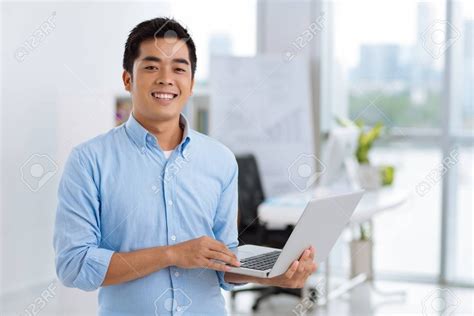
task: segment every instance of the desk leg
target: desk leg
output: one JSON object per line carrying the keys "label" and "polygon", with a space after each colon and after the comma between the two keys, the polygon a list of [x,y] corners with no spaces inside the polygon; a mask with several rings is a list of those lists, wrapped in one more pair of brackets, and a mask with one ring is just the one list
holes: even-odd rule
{"label": "desk leg", "polygon": [[[383,296],[403,296],[407,293],[403,291],[386,292],[382,291],[375,287],[373,280],[373,253],[372,251],[370,260],[371,264],[368,273],[361,273],[355,276],[349,280],[345,282],[334,290],[330,291],[330,265],[329,255],[325,263],[326,264],[325,277],[326,278],[325,291],[322,299],[319,300],[317,304],[319,306],[323,306],[327,305],[330,301],[335,299],[350,291],[350,290],[363,283],[368,281],[374,293]],[[371,219],[368,224],[369,224],[369,229],[373,237],[373,227],[374,225]]]}
{"label": "desk leg", "polygon": [[333,290],[329,293],[325,293],[325,295],[324,299],[318,302],[318,306],[323,306],[327,305],[330,301],[338,298],[344,294],[348,292],[355,287],[367,281],[367,275],[362,273],[344,283],[337,288]]}
{"label": "desk leg", "polygon": [[367,280],[367,274],[360,274],[346,282],[337,288],[331,291],[330,288],[330,262],[329,255],[325,262],[325,288],[323,298],[318,301],[317,306],[323,306],[327,305],[330,301],[335,299],[346,293],[353,288]]}
{"label": "desk leg", "polygon": [[323,301],[327,302],[328,300],[330,289],[330,261],[329,257],[331,257],[328,255],[325,262],[325,282],[324,297]]}

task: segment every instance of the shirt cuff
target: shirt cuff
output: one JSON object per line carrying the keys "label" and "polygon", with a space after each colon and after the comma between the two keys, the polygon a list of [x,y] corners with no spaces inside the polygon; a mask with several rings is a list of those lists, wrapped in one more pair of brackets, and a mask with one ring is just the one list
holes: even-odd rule
{"label": "shirt cuff", "polygon": [[226,282],[224,278],[225,274],[225,272],[221,271],[216,271],[218,275],[220,287],[225,290],[227,291],[231,291],[233,290],[235,286],[239,286],[247,284],[248,283],[232,283]]}
{"label": "shirt cuff", "polygon": [[101,286],[105,278],[110,262],[112,256],[114,251],[108,249],[102,248],[91,247],[87,251],[83,266],[78,276],[74,282],[74,286],[86,290],[95,290]]}
{"label": "shirt cuff", "polygon": [[225,272],[221,271],[216,271],[218,275],[220,287],[225,290],[228,291],[232,291],[235,286],[235,284],[227,282],[226,282],[224,278]]}

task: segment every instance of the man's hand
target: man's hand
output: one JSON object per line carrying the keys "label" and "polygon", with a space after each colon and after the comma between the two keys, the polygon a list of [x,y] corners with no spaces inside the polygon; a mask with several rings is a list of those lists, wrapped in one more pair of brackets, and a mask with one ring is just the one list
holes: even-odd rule
{"label": "man's hand", "polygon": [[286,288],[303,288],[305,284],[307,279],[310,275],[316,271],[317,267],[315,263],[313,262],[315,254],[315,249],[311,246],[310,248],[306,249],[298,260],[293,262],[289,268],[284,274],[271,278],[266,279],[262,279],[262,283],[268,285],[276,286]]}
{"label": "man's hand", "polygon": [[293,262],[286,272],[283,274],[266,280],[265,284],[281,287],[288,288],[303,288],[305,284],[307,279],[310,275],[316,271],[316,264],[312,261],[314,260],[315,252],[314,248],[311,246],[310,248],[305,250],[299,259],[299,260]]}
{"label": "man's hand", "polygon": [[[170,247],[170,256],[172,264],[181,268],[206,268],[226,272],[231,269],[223,263],[239,266],[240,264],[235,254],[228,249],[224,244],[207,236],[204,236],[199,238],[180,243]],[[214,262],[214,260],[222,261],[224,263]]]}
{"label": "man's hand", "polygon": [[293,262],[285,273],[276,277],[270,278],[260,278],[227,272],[225,275],[225,281],[232,283],[245,283],[250,282],[265,285],[275,286],[287,288],[303,288],[308,277],[316,271],[317,267],[314,261],[315,251],[312,246],[304,251],[299,260]]}

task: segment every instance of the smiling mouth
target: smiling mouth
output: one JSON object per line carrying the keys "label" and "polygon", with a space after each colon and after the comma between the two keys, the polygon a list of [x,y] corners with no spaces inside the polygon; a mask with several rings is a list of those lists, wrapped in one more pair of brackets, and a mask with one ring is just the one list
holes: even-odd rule
{"label": "smiling mouth", "polygon": [[175,99],[178,95],[173,93],[166,93],[156,92],[152,92],[151,94],[155,99],[162,100],[171,100]]}

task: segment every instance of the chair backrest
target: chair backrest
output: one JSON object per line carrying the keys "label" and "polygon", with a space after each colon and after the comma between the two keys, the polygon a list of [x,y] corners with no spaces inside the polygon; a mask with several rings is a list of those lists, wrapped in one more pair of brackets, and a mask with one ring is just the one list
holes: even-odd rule
{"label": "chair backrest", "polygon": [[239,169],[238,184],[239,206],[239,228],[245,228],[249,226],[258,225],[257,210],[259,205],[263,202],[265,198],[257,163],[255,156],[251,154],[236,157]]}

